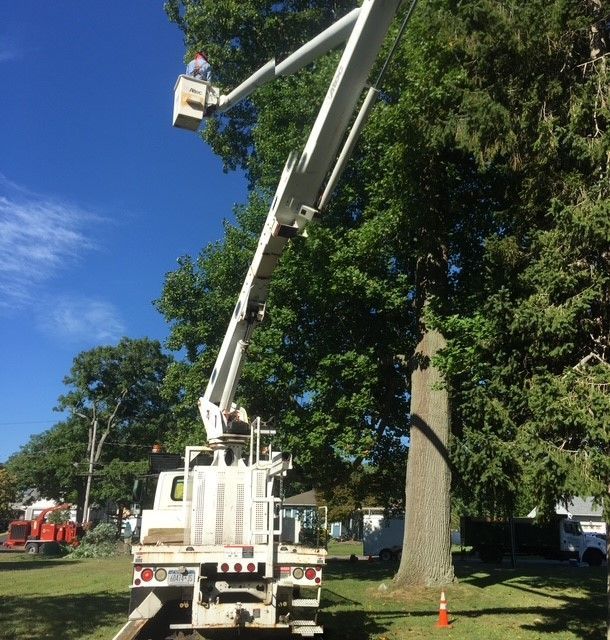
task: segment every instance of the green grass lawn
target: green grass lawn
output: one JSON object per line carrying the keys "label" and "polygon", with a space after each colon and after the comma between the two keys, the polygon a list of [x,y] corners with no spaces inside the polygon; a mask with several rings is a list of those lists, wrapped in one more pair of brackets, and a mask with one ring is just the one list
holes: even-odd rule
{"label": "green grass lawn", "polygon": [[341,542],[331,539],[328,543],[327,548],[328,552],[328,556],[335,556],[348,557],[351,555],[361,556],[363,553],[363,545],[361,541],[349,541]]}
{"label": "green grass lawn", "polygon": [[[326,630],[325,639],[334,640],[345,638],[356,640],[395,640],[427,638],[447,638],[469,640],[530,640],[547,638],[554,640],[605,640],[605,568],[572,567],[564,563],[525,563],[516,570],[457,559],[455,567],[459,582],[445,589],[453,629],[436,629],[440,597],[440,589],[394,590],[391,580],[397,565],[363,561],[354,564],[343,561],[330,562],[327,568],[321,618]],[[380,590],[380,585],[388,586],[387,590]]]}
{"label": "green grass lawn", "polygon": [[[605,568],[574,567],[559,563],[527,563],[515,570],[456,559],[456,571],[460,582],[446,589],[453,629],[436,629],[440,594],[438,589],[393,590],[391,580],[397,564],[362,561],[352,563],[346,559],[332,561],[327,565],[321,620],[326,627],[325,640],[397,640],[423,638],[448,638],[464,640],[535,640],[605,640]],[[0,556],[0,639],[109,640],[126,620],[131,559],[127,556],[108,559],[75,560],[34,557],[3,552]],[[382,584],[390,588],[380,590]]]}
{"label": "green grass lawn", "polygon": [[61,640],[110,640],[126,619],[129,600],[128,586],[131,573],[131,558],[127,555],[106,559],[71,560],[66,558],[46,558],[5,552],[0,554],[0,638],[8,640],[44,639]]}

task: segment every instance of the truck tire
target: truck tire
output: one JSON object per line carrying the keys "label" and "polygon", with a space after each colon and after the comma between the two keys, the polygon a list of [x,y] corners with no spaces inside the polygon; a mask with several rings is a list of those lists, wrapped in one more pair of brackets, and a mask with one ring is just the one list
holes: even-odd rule
{"label": "truck tire", "polygon": [[38,554],[38,545],[35,543],[27,543],[25,546],[25,552],[31,555]]}
{"label": "truck tire", "polygon": [[600,566],[604,558],[603,554],[599,550],[595,549],[588,549],[583,556],[583,562],[587,563],[590,566]]}
{"label": "truck tire", "polygon": [[388,549],[382,549],[379,553],[379,559],[384,562],[387,562],[391,560],[393,555],[391,551]]}

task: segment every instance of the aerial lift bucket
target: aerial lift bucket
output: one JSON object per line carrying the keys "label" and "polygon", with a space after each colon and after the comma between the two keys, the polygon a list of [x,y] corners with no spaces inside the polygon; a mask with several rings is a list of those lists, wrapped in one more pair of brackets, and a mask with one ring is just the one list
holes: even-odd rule
{"label": "aerial lift bucket", "polygon": [[173,126],[193,131],[197,130],[206,111],[206,103],[211,86],[209,83],[184,75],[180,75],[176,83],[174,90]]}

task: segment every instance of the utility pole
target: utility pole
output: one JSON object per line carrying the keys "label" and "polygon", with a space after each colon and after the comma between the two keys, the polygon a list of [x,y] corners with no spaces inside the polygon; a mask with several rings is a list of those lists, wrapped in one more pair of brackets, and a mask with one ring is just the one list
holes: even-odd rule
{"label": "utility pole", "polygon": [[[90,443],[90,452],[86,487],[83,510],[83,523],[89,522],[89,504],[91,487],[93,474],[95,451],[97,424],[97,418],[93,419],[92,435]],[[77,414],[82,416],[84,414]]]}

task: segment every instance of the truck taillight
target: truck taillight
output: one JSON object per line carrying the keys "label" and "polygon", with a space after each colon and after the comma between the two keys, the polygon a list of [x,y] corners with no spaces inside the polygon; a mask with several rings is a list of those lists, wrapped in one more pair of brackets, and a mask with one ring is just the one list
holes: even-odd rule
{"label": "truck taillight", "polygon": [[242,571],[242,566],[240,563],[236,563],[234,566],[234,571],[238,573]]}
{"label": "truck taillight", "polygon": [[316,579],[316,571],[314,568],[310,567],[305,570],[305,575],[306,579],[310,580],[314,580],[315,577]]}
{"label": "truck taillight", "polygon": [[299,580],[303,577],[304,573],[303,569],[299,567],[295,567],[293,570],[292,574],[295,579]]}
{"label": "truck taillight", "polygon": [[167,572],[164,568],[160,568],[155,571],[154,575],[156,580],[160,582],[164,581],[167,577]]}
{"label": "truck taillight", "polygon": [[229,571],[229,566],[227,563],[223,563],[220,568],[221,568],[221,571],[225,573]]}
{"label": "truck taillight", "polygon": [[152,580],[154,574],[152,569],[148,568],[145,568],[141,573],[141,579],[146,582]]}
{"label": "truck taillight", "polygon": [[255,572],[256,568],[256,565],[253,563],[248,563],[247,568],[248,572],[252,573]]}

